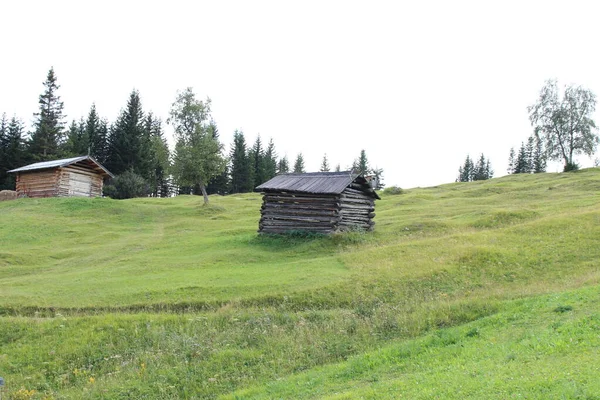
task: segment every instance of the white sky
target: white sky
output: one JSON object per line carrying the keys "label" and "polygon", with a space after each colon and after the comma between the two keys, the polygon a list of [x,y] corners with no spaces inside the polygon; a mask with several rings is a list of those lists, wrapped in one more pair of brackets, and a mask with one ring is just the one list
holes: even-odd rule
{"label": "white sky", "polygon": [[[303,153],[308,171],[317,171],[326,152],[331,165],[349,166],[364,148],[372,165],[384,168],[384,183],[406,188],[452,182],[467,153],[476,158],[482,152],[490,159],[498,177],[505,174],[510,146],[518,147],[531,133],[526,107],[534,102],[546,79],[557,78],[560,85],[576,83],[600,95],[599,6],[593,1],[294,1],[23,1],[0,2],[0,112],[18,116],[30,123],[49,68],[54,65],[68,121],[86,115],[94,101],[100,114],[113,122],[133,88],[139,89],[145,111],[152,111],[164,120],[177,91],[191,85],[199,97],[213,99],[213,113],[224,143],[229,147],[235,129],[242,129],[251,145],[259,132],[264,142],[272,137],[280,155],[287,154],[291,164],[299,151]],[[593,160],[586,157],[579,160],[582,166],[592,166]],[[551,173],[561,168],[551,165]]]}

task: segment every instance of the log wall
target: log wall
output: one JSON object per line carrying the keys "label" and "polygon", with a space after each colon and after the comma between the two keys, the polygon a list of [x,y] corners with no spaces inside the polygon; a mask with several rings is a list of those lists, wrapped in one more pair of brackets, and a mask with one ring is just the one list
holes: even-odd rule
{"label": "log wall", "polygon": [[59,176],[58,171],[54,169],[47,170],[26,172],[21,172],[17,173],[16,184],[16,190],[19,197],[29,197],[33,198],[48,197],[53,197],[57,196],[57,184]]}
{"label": "log wall", "polygon": [[261,209],[261,218],[259,224],[259,232],[279,234],[294,231],[302,231],[328,234],[340,230],[350,230],[355,229],[372,230],[374,225],[374,200],[362,191],[356,189],[348,188],[340,195],[285,192],[263,192],[263,203]]}
{"label": "log wall", "polygon": [[102,195],[103,181],[103,177],[92,170],[75,165],[65,167],[46,170],[26,172],[21,172],[17,174],[16,186],[17,192],[19,197],[30,197],[34,198],[47,197],[98,197]]}

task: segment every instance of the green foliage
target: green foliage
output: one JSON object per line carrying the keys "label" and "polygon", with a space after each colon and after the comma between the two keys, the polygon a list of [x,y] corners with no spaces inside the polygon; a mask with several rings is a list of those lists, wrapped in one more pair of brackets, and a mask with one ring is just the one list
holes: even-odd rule
{"label": "green foliage", "polygon": [[73,120],[69,128],[67,135],[67,140],[64,146],[63,156],[70,157],[75,157],[84,155],[88,154],[89,147],[89,143],[88,136],[86,130],[86,122],[82,119],[78,122]]}
{"label": "green foliage", "polygon": [[4,113],[0,122],[0,190],[15,190],[15,175],[7,172],[8,171],[22,166],[26,157],[24,142],[24,127],[23,122],[14,116],[9,122]]}
{"label": "green foliage", "polygon": [[148,185],[144,179],[133,171],[130,170],[114,177],[110,183],[104,186],[104,194],[109,197],[115,199],[127,199],[146,196],[148,193]]}
{"label": "green foliage", "polygon": [[463,165],[459,169],[459,175],[456,181],[459,182],[467,182],[491,179],[493,176],[493,172],[490,161],[486,159],[482,153],[476,165],[472,160],[468,154]]}
{"label": "green foliage", "polygon": [[9,384],[9,398],[19,390],[35,390],[38,398],[291,398],[346,397],[431,398],[590,397],[599,390],[594,349],[599,346],[600,316],[597,260],[600,210],[596,199],[600,170],[589,169],[573,174],[516,175],[485,181],[412,190],[377,201],[377,229],[370,233],[352,232],[323,237],[256,235],[261,197],[257,194],[215,196],[206,208],[195,195],[164,199],[143,198],[121,201],[106,199],[24,199],[0,203],[0,349],[0,370]]}
{"label": "green foliage", "polygon": [[294,167],[293,172],[296,173],[304,173],[306,172],[304,163],[304,159],[302,153],[299,153],[296,158],[296,159],[294,163]]}
{"label": "green foliage", "polygon": [[277,172],[279,174],[289,173],[289,163],[286,155],[280,159],[278,163]]}
{"label": "green foliage", "polygon": [[146,152],[148,148],[148,137],[145,133],[144,126],[144,115],[138,90],[133,90],[130,94],[127,106],[121,113],[112,127],[109,138],[109,149],[106,164],[107,169],[116,175],[118,175],[130,170],[143,177],[148,176],[148,166],[146,160]]}
{"label": "green foliage", "polygon": [[580,86],[565,86],[563,94],[559,93],[558,85],[556,80],[548,80],[540,92],[540,96],[536,103],[528,107],[529,116],[536,135],[540,135],[545,139],[548,157],[553,160],[564,160],[565,172],[574,165],[573,155],[584,154],[591,156],[595,152],[599,139],[596,125],[592,117],[595,111],[596,103],[596,97],[594,93]]}
{"label": "green foliage", "polygon": [[100,118],[97,112],[95,104],[92,104],[86,120],[86,124],[85,128],[89,145],[89,154],[95,159],[102,164],[104,164],[108,158],[109,147],[108,140],[108,122]]}
{"label": "green foliage", "polygon": [[180,186],[192,186],[199,185],[206,205],[209,201],[205,186],[213,179],[223,173],[226,167],[226,161],[222,154],[223,146],[219,141],[211,123],[207,123],[210,117],[210,106],[211,102],[208,97],[205,102],[196,99],[193,89],[188,87],[183,92],[179,92],[175,101],[172,105],[168,122],[172,125],[176,133],[177,141],[173,158],[173,165],[172,170],[175,181]]}
{"label": "green foliage", "polygon": [[386,195],[398,195],[403,194],[406,192],[401,188],[400,187],[393,185],[395,186],[386,187],[388,188],[383,189],[383,194]]}
{"label": "green foliage", "polygon": [[35,114],[34,130],[28,143],[28,152],[31,158],[36,161],[45,161],[60,158],[61,149],[64,139],[63,103],[57,93],[60,87],[57,83],[57,79],[52,66],[49,71],[45,82],[43,84],[46,90],[39,97],[39,112]]}
{"label": "green foliage", "polygon": [[253,190],[250,172],[250,160],[248,156],[244,134],[242,131],[235,130],[234,135],[234,140],[230,152],[230,177],[231,193],[243,193],[251,191]]}
{"label": "green foliage", "polygon": [[327,154],[324,154],[320,169],[320,172],[329,172],[330,170],[330,168],[329,163],[327,158]]}

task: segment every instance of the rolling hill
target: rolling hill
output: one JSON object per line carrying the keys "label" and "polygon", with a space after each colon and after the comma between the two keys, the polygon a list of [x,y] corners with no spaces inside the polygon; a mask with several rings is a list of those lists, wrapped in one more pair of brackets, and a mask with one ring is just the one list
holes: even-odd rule
{"label": "rolling hill", "polygon": [[600,333],[600,245],[600,169],[589,169],[567,174],[515,175],[484,181],[409,190],[400,195],[382,194],[377,204],[375,233],[350,232],[329,237],[295,235],[283,238],[256,235],[261,198],[257,193],[211,198],[211,206],[204,207],[200,198],[185,196],[169,199],[24,199],[0,203],[0,371],[8,398],[402,398],[597,398]]}

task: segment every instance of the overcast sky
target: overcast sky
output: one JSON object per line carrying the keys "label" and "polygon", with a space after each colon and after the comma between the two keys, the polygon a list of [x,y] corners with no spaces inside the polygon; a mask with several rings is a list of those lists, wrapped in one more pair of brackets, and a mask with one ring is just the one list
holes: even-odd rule
{"label": "overcast sky", "polygon": [[[265,142],[273,137],[278,153],[293,161],[299,151],[303,153],[308,171],[317,171],[326,152],[332,166],[338,163],[345,169],[364,148],[371,164],[384,169],[384,183],[407,188],[453,182],[467,153],[476,158],[482,152],[490,159],[498,177],[505,174],[510,146],[518,147],[531,133],[527,112],[547,78],[557,78],[560,85],[575,83],[600,94],[599,8],[594,1],[294,1],[4,1],[0,3],[0,113],[15,114],[31,124],[49,67],[54,66],[68,119],[84,117],[94,101],[100,114],[113,122],[134,88],[140,91],[144,109],[165,119],[178,90],[191,86],[200,98],[210,97],[223,142],[229,147],[234,129],[242,129],[250,143],[260,134]],[[581,166],[592,166],[592,158],[580,158]],[[553,163],[551,173],[561,168]]]}

